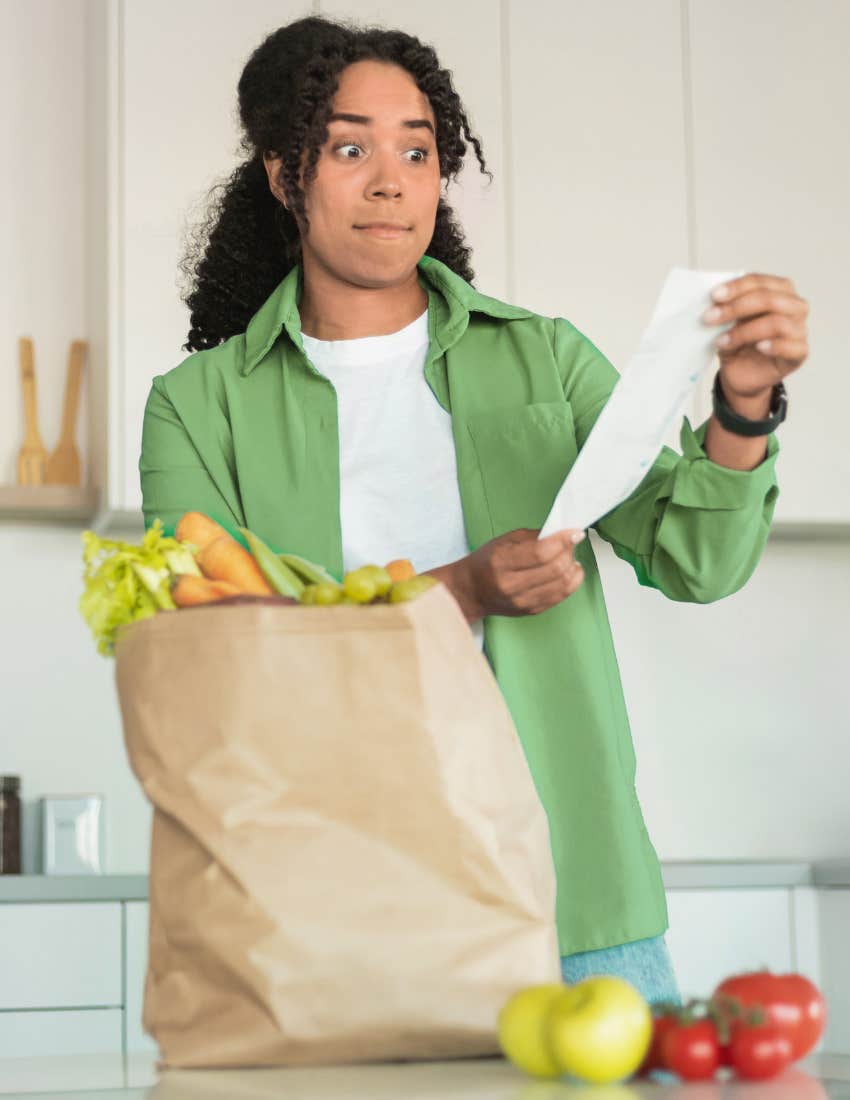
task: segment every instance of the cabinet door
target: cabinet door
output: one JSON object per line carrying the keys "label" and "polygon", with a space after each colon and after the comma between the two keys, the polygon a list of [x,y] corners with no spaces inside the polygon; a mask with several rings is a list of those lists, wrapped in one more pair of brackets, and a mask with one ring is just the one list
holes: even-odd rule
{"label": "cabinet door", "polygon": [[827,1003],[827,1023],[822,1042],[823,1049],[827,1052],[846,1055],[850,1050],[850,954],[847,931],[850,926],[850,889],[833,887],[819,890],[819,933],[823,974],[822,991]]}
{"label": "cabinet door", "polygon": [[[580,329],[622,373],[638,345],[670,266],[688,263],[687,159],[683,115],[681,8],[680,0],[645,0],[635,5],[616,0],[514,0],[508,5],[503,50],[507,61],[506,82],[505,166],[512,203],[507,213],[514,273],[511,294],[518,303],[549,316],[564,316]],[[665,440],[678,450],[681,421],[672,425]]]}
{"label": "cabinet door", "polygon": [[0,1009],[118,1007],[122,1005],[121,972],[122,937],[120,903],[56,903],[0,904]]}
{"label": "cabinet door", "polygon": [[[777,433],[782,447],[775,521],[791,523],[850,523],[850,449],[846,444],[845,415],[850,402],[850,336],[846,322],[850,285],[850,217],[846,214],[850,182],[850,69],[847,63],[847,44],[850,39],[850,4],[845,0],[818,0],[817,4],[778,3],[774,0],[748,0],[747,4],[696,0],[689,7],[693,195],[696,258],[701,267],[745,270],[789,277],[800,295],[811,302],[809,362],[788,378],[789,414]],[[707,378],[701,396],[704,409],[710,409]]]}
{"label": "cabinet door", "polygon": [[304,5],[296,0],[217,0],[212,19],[208,0],[149,0],[145,4],[122,1],[110,48],[117,50],[121,89],[117,142],[111,169],[118,181],[117,263],[119,271],[120,299],[116,306],[118,332],[111,369],[119,406],[112,406],[110,461],[121,469],[110,472],[110,492],[119,492],[114,508],[138,512],[141,506],[138,466],[143,413],[152,378],[177,366],[189,353],[180,348],[188,337],[189,315],[179,296],[181,240],[189,214],[194,222],[209,186],[230,173],[243,158],[238,154],[237,82],[247,58],[269,32],[305,14]]}
{"label": "cabinet door", "polygon": [[766,967],[781,973],[792,968],[791,892],[786,888],[736,889],[684,889],[667,891],[668,910],[670,926],[665,936],[683,998],[709,996],[720,981],[731,974]]}
{"label": "cabinet door", "polygon": [[126,949],[125,954],[125,993],[126,1031],[125,1048],[127,1052],[156,1052],[158,1048],[156,1042],[142,1030],[142,1015],[145,975],[147,966],[148,934],[148,902],[126,902],[125,909]]}
{"label": "cabinet door", "polygon": [[8,1012],[0,1012],[0,1058],[17,1058],[111,1053],[120,1054],[122,1049],[122,1010],[118,1009]]}

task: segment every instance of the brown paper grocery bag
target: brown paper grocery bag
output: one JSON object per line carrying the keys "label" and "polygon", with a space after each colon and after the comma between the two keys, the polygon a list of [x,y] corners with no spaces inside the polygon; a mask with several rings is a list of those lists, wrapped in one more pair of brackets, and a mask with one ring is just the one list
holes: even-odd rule
{"label": "brown paper grocery bag", "polygon": [[443,1059],[498,1054],[497,1015],[508,996],[525,985],[562,980],[555,922],[555,881],[547,820],[508,709],[458,605],[442,584],[407,604],[369,606],[221,605],[162,613],[121,630],[116,651],[116,677],[129,760],[154,808],[151,851],[149,949],[143,1020],[168,1067],[314,1065],[402,1059]]}

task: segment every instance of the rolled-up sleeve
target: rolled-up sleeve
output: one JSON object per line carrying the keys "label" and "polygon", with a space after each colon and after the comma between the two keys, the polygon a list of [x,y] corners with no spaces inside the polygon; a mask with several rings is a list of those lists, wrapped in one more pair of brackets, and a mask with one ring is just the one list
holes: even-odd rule
{"label": "rolled-up sleeve", "polygon": [[[681,454],[665,445],[642,481],[625,500],[592,525],[618,556],[632,565],[640,584],[656,588],[672,600],[707,604],[740,590],[753,573],[766,543],[779,490],[775,470],[779,444],[775,434],[766,435],[767,454],[762,462],[751,471],[730,469],[711,462],[703,448],[708,419],[695,430],[684,416],[680,436]],[[572,407],[578,446],[580,450],[620,375],[592,342],[564,318],[555,318],[554,348],[567,399]]]}

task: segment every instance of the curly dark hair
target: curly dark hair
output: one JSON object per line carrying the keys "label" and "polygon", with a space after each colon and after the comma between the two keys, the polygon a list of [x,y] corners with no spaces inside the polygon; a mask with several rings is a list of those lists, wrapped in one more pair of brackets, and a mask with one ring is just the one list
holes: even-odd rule
{"label": "curly dark hair", "polygon": [[[473,147],[482,172],[493,178],[452,82],[450,71],[441,67],[434,49],[414,36],[398,30],[309,15],[271,32],[251,54],[238,81],[238,104],[242,135],[239,150],[248,157],[227,178],[211,187],[201,222],[190,232],[180,268],[187,281],[180,296],[190,309],[190,329],[184,349],[191,352],[213,347],[247,329],[247,323],[300,258],[301,240],[295,214],[310,228],[297,175],[306,149],[305,188],[315,179],[320,148],[329,139],[327,125],[341,72],[352,62],[369,59],[394,63],[407,71],[430,102],[436,120],[436,138],[441,178],[447,181],[460,173],[468,141]],[[464,236],[452,209],[440,195],[433,235],[426,251],[471,283],[474,277]],[[264,151],[281,157],[280,181],[291,201],[287,211],[271,192],[263,160]]]}

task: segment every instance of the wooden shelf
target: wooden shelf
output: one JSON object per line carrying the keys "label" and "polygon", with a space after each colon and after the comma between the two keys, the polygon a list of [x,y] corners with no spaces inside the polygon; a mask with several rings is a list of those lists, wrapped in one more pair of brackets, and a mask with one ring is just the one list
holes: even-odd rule
{"label": "wooden shelf", "polygon": [[17,485],[0,485],[0,521],[8,520],[41,521],[58,523],[75,522],[91,523],[97,511],[98,495],[96,488],[88,486],[44,485],[27,486]]}

